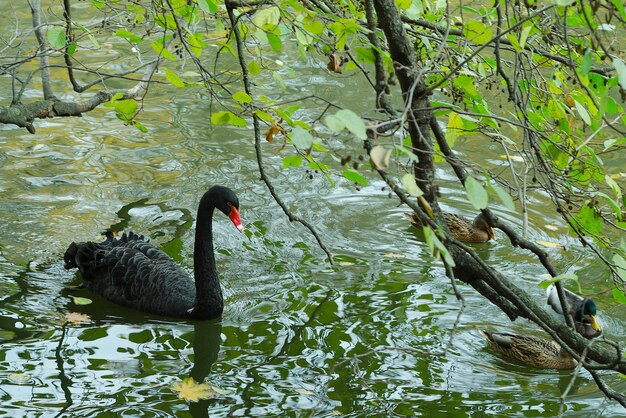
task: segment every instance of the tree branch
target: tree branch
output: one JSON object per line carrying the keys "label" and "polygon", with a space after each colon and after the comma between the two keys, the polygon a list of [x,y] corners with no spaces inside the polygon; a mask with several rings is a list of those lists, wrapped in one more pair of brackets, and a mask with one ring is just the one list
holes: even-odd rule
{"label": "tree branch", "polygon": [[[331,253],[322,240],[315,227],[305,220],[293,214],[282,200],[277,194],[270,179],[265,172],[263,161],[261,146],[261,138],[259,122],[256,112],[252,112],[253,124],[255,139],[255,147],[258,166],[262,181],[265,183],[272,196],[291,222],[295,221],[300,223],[312,233],[320,247],[326,254],[330,264],[333,264],[333,258]],[[233,11],[237,3],[231,4],[230,0],[226,0],[226,7],[231,24],[231,29],[235,37],[239,62],[242,72],[242,76],[245,90],[248,95],[252,97],[249,75],[243,49],[243,41],[237,25],[237,21]]]}
{"label": "tree branch", "polygon": [[41,64],[41,76],[44,99],[52,99],[54,95],[52,90],[50,73],[49,68],[49,58],[47,53],[48,45],[41,21],[41,7],[40,0],[29,0],[29,5],[31,10],[33,26],[38,43],[38,52]]}

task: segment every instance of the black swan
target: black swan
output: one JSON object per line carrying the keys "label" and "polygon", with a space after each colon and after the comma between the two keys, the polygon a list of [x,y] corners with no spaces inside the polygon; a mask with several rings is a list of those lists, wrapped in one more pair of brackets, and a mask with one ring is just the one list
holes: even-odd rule
{"label": "black swan", "polygon": [[211,319],[219,317],[223,311],[223,298],[215,263],[212,235],[212,218],[215,207],[227,215],[240,232],[244,230],[240,220],[238,198],[231,189],[221,186],[213,186],[201,198],[197,213],[194,252],[194,273],[195,285],[187,273],[170,257],[139,236],[131,232],[116,240],[109,232],[106,240],[100,243],[88,242],[71,244],[64,254],[65,269],[78,268],[84,280],[85,286],[108,300],[127,307],[149,313],[173,317],[181,317],[197,319]]}

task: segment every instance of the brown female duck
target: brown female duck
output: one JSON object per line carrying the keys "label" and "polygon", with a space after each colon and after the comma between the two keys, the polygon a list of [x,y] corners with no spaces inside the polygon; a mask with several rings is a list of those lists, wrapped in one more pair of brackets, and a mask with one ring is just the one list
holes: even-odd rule
{"label": "brown female duck", "polygon": [[548,368],[564,370],[576,368],[578,362],[573,357],[556,342],[547,340],[539,337],[528,335],[520,335],[505,333],[490,332],[481,330],[481,334],[486,338],[489,343],[504,359],[515,362],[538,368]]}
{"label": "brown female duck", "polygon": [[[444,218],[446,225],[454,238],[460,241],[468,243],[482,243],[491,239],[496,240],[496,238],[493,230],[489,225],[484,214],[480,213],[473,221],[465,217],[450,213],[444,213]],[[407,212],[403,215],[413,226],[420,227],[424,226],[418,216],[412,212]]]}

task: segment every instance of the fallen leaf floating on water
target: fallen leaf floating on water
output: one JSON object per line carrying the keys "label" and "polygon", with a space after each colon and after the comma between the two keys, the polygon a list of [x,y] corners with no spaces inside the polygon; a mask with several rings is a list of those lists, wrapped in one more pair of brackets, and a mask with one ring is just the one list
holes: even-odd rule
{"label": "fallen leaf floating on water", "polygon": [[300,394],[303,395],[316,395],[316,393],[310,390],[302,388],[296,388],[295,391]]}
{"label": "fallen leaf floating on water", "polygon": [[26,373],[12,373],[8,375],[8,379],[9,381],[15,384],[23,384],[28,383],[32,376]]}
{"label": "fallen leaf floating on water", "polygon": [[563,246],[559,243],[550,241],[537,241],[537,244],[547,248],[554,248],[561,247]]}
{"label": "fallen leaf floating on water", "polygon": [[338,263],[340,266],[345,267],[351,266],[355,264],[356,263],[344,261],[342,261]]}
{"label": "fallen leaf floating on water", "polygon": [[547,224],[543,226],[545,227],[544,228],[548,230],[555,231],[557,231],[559,229],[558,227],[554,225]]}
{"label": "fallen leaf floating on water", "polygon": [[390,258],[401,259],[405,258],[405,256],[391,252],[390,252],[386,254],[385,253],[385,257]]}
{"label": "fallen leaf floating on water", "polygon": [[88,298],[80,297],[73,297],[73,300],[75,304],[80,305],[87,305],[92,303],[92,300]]}
{"label": "fallen leaf floating on water", "polygon": [[88,315],[80,313],[73,312],[65,314],[65,318],[68,323],[75,324],[86,323],[91,322],[91,317]]}
{"label": "fallen leaf floating on water", "polygon": [[203,383],[196,383],[192,377],[188,377],[179,382],[175,382],[172,386],[172,390],[178,392],[178,397],[191,402],[196,402],[202,399],[207,399],[215,396],[217,393],[209,384]]}

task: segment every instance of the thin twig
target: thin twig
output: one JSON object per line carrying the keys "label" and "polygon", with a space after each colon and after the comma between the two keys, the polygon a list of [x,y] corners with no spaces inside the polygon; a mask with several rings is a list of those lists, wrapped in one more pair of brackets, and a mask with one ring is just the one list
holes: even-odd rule
{"label": "thin twig", "polygon": [[[330,264],[334,264],[332,254],[326,246],[314,226],[307,221],[293,214],[282,200],[277,194],[269,177],[266,173],[264,167],[261,149],[261,136],[259,122],[256,112],[253,112],[253,123],[255,139],[255,147],[258,166],[262,181],[265,183],[270,193],[276,202],[281,208],[291,222],[295,221],[301,224],[309,230],[315,238],[319,246],[325,253]],[[239,63],[242,70],[242,75],[245,91],[248,95],[252,96],[248,71],[243,49],[243,42],[233,11],[235,5],[231,5],[230,1],[226,1],[226,7],[231,24],[231,28],[236,41]]]}

